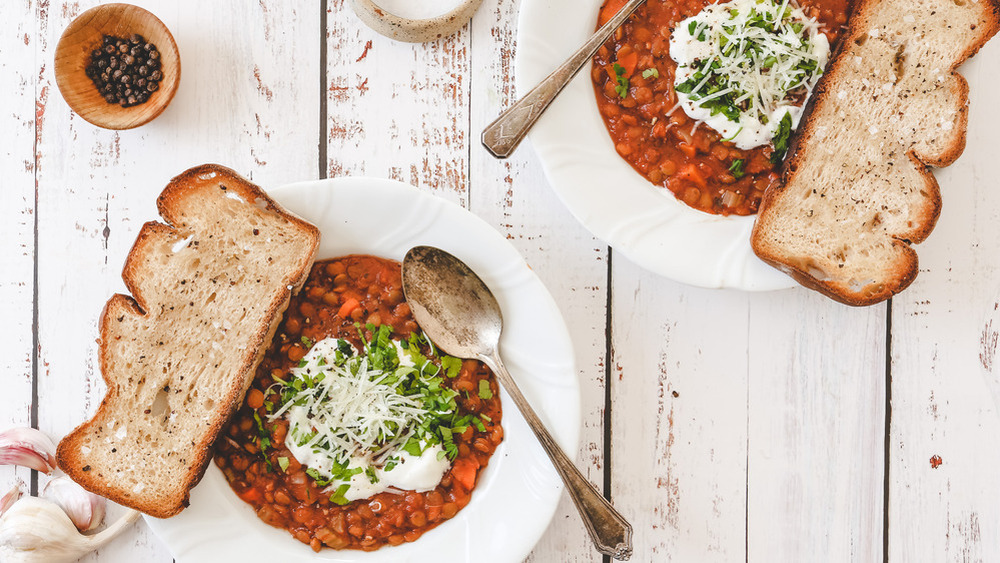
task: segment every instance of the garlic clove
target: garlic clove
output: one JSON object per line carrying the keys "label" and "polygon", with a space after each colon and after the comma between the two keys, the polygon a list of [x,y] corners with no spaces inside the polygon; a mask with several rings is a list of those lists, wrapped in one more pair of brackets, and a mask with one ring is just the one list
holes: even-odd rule
{"label": "garlic clove", "polygon": [[70,563],[105,544],[135,521],[139,512],[131,511],[101,532],[88,536],[80,534],[71,520],[58,505],[46,499],[34,497],[26,497],[14,503],[8,511],[0,517],[0,561],[7,563]]}
{"label": "garlic clove", "polygon": [[0,465],[16,465],[28,467],[47,474],[56,468],[55,450],[56,446],[45,434],[36,429],[23,427],[10,429],[0,434]]}
{"label": "garlic clove", "polygon": [[106,499],[88,491],[66,476],[62,476],[51,480],[44,488],[42,496],[50,500],[62,508],[70,518],[78,530],[82,532],[90,531],[98,527],[104,519],[106,504]]}
{"label": "garlic clove", "polygon": [[79,533],[72,522],[62,509],[50,501],[34,497],[25,497],[15,503],[0,519],[0,560],[25,563],[34,562],[68,563],[85,554],[86,538]]}
{"label": "garlic clove", "polygon": [[0,497],[0,517],[21,497],[21,491],[19,486],[15,485],[11,490],[2,497]]}

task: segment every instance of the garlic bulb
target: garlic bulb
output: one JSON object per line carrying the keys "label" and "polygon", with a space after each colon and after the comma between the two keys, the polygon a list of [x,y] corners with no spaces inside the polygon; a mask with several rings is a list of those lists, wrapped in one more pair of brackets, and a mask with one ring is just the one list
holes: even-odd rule
{"label": "garlic bulb", "polygon": [[55,452],[57,447],[45,434],[35,428],[13,428],[0,434],[0,465],[16,465],[25,466],[47,474],[51,472],[56,466]]}
{"label": "garlic bulb", "polygon": [[73,522],[78,530],[82,532],[90,531],[100,526],[105,514],[106,499],[88,491],[66,476],[62,476],[49,481],[43,491],[42,496],[60,506]]}
{"label": "garlic bulb", "polygon": [[105,544],[138,518],[138,511],[131,511],[106,529],[90,537],[80,534],[71,520],[58,505],[48,500],[34,497],[26,497],[14,503],[7,512],[0,516],[0,561],[7,563],[70,563]]}

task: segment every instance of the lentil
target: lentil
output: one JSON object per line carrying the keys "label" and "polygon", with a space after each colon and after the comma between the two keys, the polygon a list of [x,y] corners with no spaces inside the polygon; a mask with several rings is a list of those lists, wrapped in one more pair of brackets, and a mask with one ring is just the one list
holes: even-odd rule
{"label": "lentil", "polygon": [[[594,57],[591,75],[598,107],[618,154],[646,179],[670,190],[677,198],[695,209],[721,215],[750,215],[756,213],[764,190],[780,179],[776,167],[770,160],[774,149],[769,145],[740,152],[711,128],[691,121],[678,104],[673,85],[676,65],[669,55],[669,33],[677,23],[700,12],[711,0],[673,0],[669,2],[648,2],[638,9]],[[846,24],[854,0],[799,0],[806,13],[819,21],[833,48]],[[598,27],[609,19],[624,5],[625,0],[605,0],[600,11]],[[617,79],[616,66],[623,70],[629,86],[623,97],[616,91]],[[730,172],[730,167],[742,170],[738,178]]]}
{"label": "lentil", "polygon": [[[281,418],[267,423],[266,403],[278,400],[277,393],[268,391],[276,377],[285,380],[289,369],[304,356],[303,339],[314,342],[330,337],[346,339],[359,349],[362,343],[352,314],[392,327],[392,338],[406,339],[417,327],[403,298],[400,264],[371,256],[350,256],[315,264],[302,291],[291,302],[274,341],[261,364],[241,409],[235,415],[227,435],[215,443],[215,461],[238,496],[256,509],[259,518],[273,526],[286,529],[294,537],[317,551],[323,548],[372,550],[415,540],[445,520],[454,517],[471,499],[472,489],[503,436],[499,393],[485,401],[470,390],[480,389],[480,381],[486,380],[492,389],[498,389],[488,368],[478,361],[463,361],[457,377],[445,377],[443,384],[457,390],[467,390],[458,401],[461,413],[481,414],[483,431],[471,426],[453,435],[459,453],[437,487],[424,493],[409,491],[384,492],[340,506],[330,501],[330,492],[318,486],[284,444],[289,422]],[[345,319],[338,315],[340,301],[356,300],[360,305]],[[270,443],[261,447],[262,434],[253,417],[259,418]],[[367,327],[363,327],[365,339],[372,339]],[[326,297],[335,294],[334,304]]]}

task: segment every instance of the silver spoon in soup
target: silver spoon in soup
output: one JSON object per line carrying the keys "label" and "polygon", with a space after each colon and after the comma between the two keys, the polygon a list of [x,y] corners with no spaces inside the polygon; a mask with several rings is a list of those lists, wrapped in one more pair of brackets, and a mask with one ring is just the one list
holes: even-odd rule
{"label": "silver spoon in soup", "polygon": [[500,357],[499,344],[503,321],[498,302],[487,286],[467,265],[451,254],[434,247],[418,246],[410,250],[403,261],[402,272],[403,290],[415,320],[434,343],[448,354],[465,359],[478,359],[489,367],[509,394],[550,458],[568,490],[598,550],[619,560],[627,560],[632,554],[632,527],[589,482],[557,444],[519,389]]}

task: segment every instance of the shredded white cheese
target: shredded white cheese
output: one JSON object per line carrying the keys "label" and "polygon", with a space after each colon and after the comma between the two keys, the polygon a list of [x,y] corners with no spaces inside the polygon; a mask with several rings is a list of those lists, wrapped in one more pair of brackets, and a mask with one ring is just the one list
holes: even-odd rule
{"label": "shredded white cheese", "polygon": [[829,54],[829,44],[817,21],[806,16],[800,8],[788,0],[734,0],[730,2],[709,5],[698,14],[680,22],[672,32],[669,52],[678,65],[674,83],[679,102],[690,118],[706,123],[742,150],[769,143],[779,133],[782,119],[789,114],[793,130],[798,124],[805,101],[821,75]]}
{"label": "shredded white cheese", "polygon": [[[329,481],[326,491],[336,490],[348,483],[344,498],[349,501],[369,497],[390,487],[421,491],[434,489],[451,465],[440,445],[427,447],[422,441],[421,456],[411,455],[400,449],[413,435],[415,428],[428,413],[416,399],[401,394],[398,389],[403,379],[393,381],[393,371],[382,372],[371,368],[366,358],[339,366],[333,362],[344,342],[330,337],[314,344],[299,366],[291,370],[293,378],[310,378],[316,385],[304,389],[269,417],[271,421],[282,416],[290,422],[285,445],[298,461]],[[400,367],[412,368],[414,364],[398,342],[393,341]],[[347,479],[341,478],[344,468],[357,471]],[[387,465],[390,457],[397,461]],[[358,355],[352,347],[352,355]]]}

